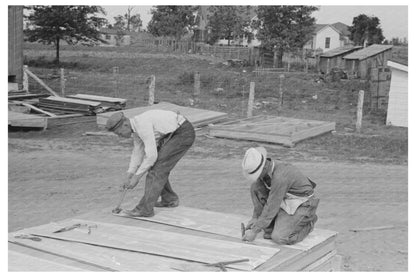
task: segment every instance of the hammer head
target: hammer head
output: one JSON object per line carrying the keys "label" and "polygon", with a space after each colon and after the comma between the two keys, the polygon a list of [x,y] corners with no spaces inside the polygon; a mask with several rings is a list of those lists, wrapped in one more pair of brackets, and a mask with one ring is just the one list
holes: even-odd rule
{"label": "hammer head", "polygon": [[118,214],[123,210],[119,207],[115,208],[111,211],[113,212],[111,213]]}

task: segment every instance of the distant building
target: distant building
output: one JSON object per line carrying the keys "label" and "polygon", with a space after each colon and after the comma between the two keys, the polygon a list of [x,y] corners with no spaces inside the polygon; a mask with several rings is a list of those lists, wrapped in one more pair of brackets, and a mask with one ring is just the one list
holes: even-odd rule
{"label": "distant building", "polygon": [[372,68],[383,68],[383,69],[387,67],[387,62],[392,56],[392,45],[385,45],[373,44],[373,45],[354,52],[345,56],[343,59],[345,59],[345,70],[351,75],[355,75],[361,79],[366,79],[369,77]]}
{"label": "distant building", "polygon": [[348,30],[348,25],[339,22],[332,24],[316,24],[312,39],[307,42],[304,47],[305,49],[318,50],[322,50],[322,52],[326,52],[337,48],[352,45],[351,41],[349,40],[349,36],[350,32]]}
{"label": "distant building", "polygon": [[319,71],[324,73],[328,73],[333,68],[344,68],[345,66],[345,61],[343,57],[349,54],[362,48],[361,46],[345,46],[343,47],[335,48],[335,49],[328,51],[324,53],[319,56]]}
{"label": "distant building", "polygon": [[23,6],[8,6],[8,76],[9,90],[17,90],[22,88],[23,78]]}
{"label": "distant building", "polygon": [[391,125],[404,127],[408,127],[408,66],[406,65],[391,61],[388,61],[387,64],[391,69],[391,78],[389,94],[388,103],[386,123],[387,125]]}
{"label": "distant building", "polygon": [[117,29],[111,28],[101,28],[100,31],[100,38],[108,44],[106,45],[115,46],[123,46],[130,45],[131,43],[131,35],[127,32],[123,32]]}

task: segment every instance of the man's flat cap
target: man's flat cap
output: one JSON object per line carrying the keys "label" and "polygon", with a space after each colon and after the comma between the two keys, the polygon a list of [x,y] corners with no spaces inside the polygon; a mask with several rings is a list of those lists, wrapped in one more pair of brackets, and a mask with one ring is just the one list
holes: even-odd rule
{"label": "man's flat cap", "polygon": [[116,129],[120,126],[121,126],[123,122],[124,116],[122,112],[119,112],[112,114],[109,119],[108,119],[106,124],[106,128],[108,131],[112,131]]}

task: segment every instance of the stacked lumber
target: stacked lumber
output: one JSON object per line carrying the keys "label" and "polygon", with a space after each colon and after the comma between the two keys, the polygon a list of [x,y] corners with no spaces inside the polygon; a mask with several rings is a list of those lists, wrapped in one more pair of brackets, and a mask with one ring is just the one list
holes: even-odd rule
{"label": "stacked lumber", "polygon": [[19,90],[15,91],[9,91],[8,94],[8,99],[11,100],[16,100],[27,99],[38,98],[47,97],[51,94],[42,93],[44,94],[29,93],[25,90]]}
{"label": "stacked lumber", "polygon": [[112,110],[120,110],[125,109],[127,100],[122,98],[117,98],[101,96],[85,94],[76,94],[74,95],[67,95],[68,98],[72,98],[81,100],[94,101],[100,102],[102,106],[108,107]]}
{"label": "stacked lumber", "polygon": [[[188,119],[193,125],[195,127],[203,126],[212,123],[221,121],[227,118],[227,113],[218,112],[214,111],[199,109],[181,106],[166,102],[160,102],[160,103],[149,106],[135,108],[123,110],[124,115],[129,118],[133,117],[142,113],[146,111],[156,109],[173,111],[178,112]],[[109,118],[114,112],[108,112],[97,115],[97,124],[100,126],[104,126]]]}
{"label": "stacked lumber", "polygon": [[[17,232],[9,233],[9,267],[14,271],[57,271],[66,267],[86,271],[236,271],[334,271],[340,269],[340,258],[337,254],[335,246],[336,233],[331,231],[315,229],[303,242],[290,246],[277,245],[269,240],[260,239],[261,233],[253,243],[246,243],[241,241],[240,223],[247,220],[245,216],[227,214],[183,207],[167,209],[161,208],[155,209],[155,221],[150,218],[126,218],[111,214],[112,207],[102,211],[95,211],[69,219],[21,230]],[[37,264],[29,263],[20,263],[16,260],[25,255],[32,257],[27,260],[37,260]],[[85,226],[64,232],[55,232],[63,228],[74,225]],[[223,267],[212,266],[222,262],[227,264]],[[225,263],[231,261],[240,261],[235,263]]]}
{"label": "stacked lumber", "polygon": [[39,99],[39,103],[38,106],[46,110],[53,111],[72,113],[79,113],[87,115],[94,115],[102,110],[101,103],[99,102],[83,100],[74,99],[63,97],[49,96],[51,97]]}

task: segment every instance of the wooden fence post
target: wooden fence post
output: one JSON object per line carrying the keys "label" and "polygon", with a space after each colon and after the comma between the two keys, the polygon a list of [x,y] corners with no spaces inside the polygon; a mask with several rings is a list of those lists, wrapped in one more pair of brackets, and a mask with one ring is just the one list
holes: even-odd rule
{"label": "wooden fence post", "polygon": [[279,103],[278,107],[280,111],[281,110],[283,105],[283,90],[282,85],[284,77],[284,76],[282,73],[279,77]]}
{"label": "wooden fence post", "polygon": [[23,67],[23,90],[27,91],[25,92],[28,93],[29,93],[29,78],[27,73],[28,67],[29,66],[25,65]]}
{"label": "wooden fence post", "polygon": [[362,114],[364,99],[364,91],[360,89],[358,97],[357,110],[357,115],[356,128],[356,132],[361,132],[362,122]]}
{"label": "wooden fence post", "polygon": [[114,97],[118,97],[118,78],[119,68],[117,67],[113,67],[113,89]]}
{"label": "wooden fence post", "polygon": [[196,96],[200,95],[200,74],[199,72],[195,72],[194,77],[194,96]]}
{"label": "wooden fence post", "polygon": [[153,105],[154,104],[155,96],[154,98],[155,90],[155,76],[153,75],[152,74],[150,78],[149,91],[149,96],[148,103],[149,105]]}
{"label": "wooden fence post", "polygon": [[65,81],[64,68],[61,68],[60,71],[60,77],[61,93],[62,97],[65,97]]}
{"label": "wooden fence post", "polygon": [[252,117],[253,108],[254,102],[255,86],[255,82],[250,82],[250,86],[248,102],[247,117]]}

